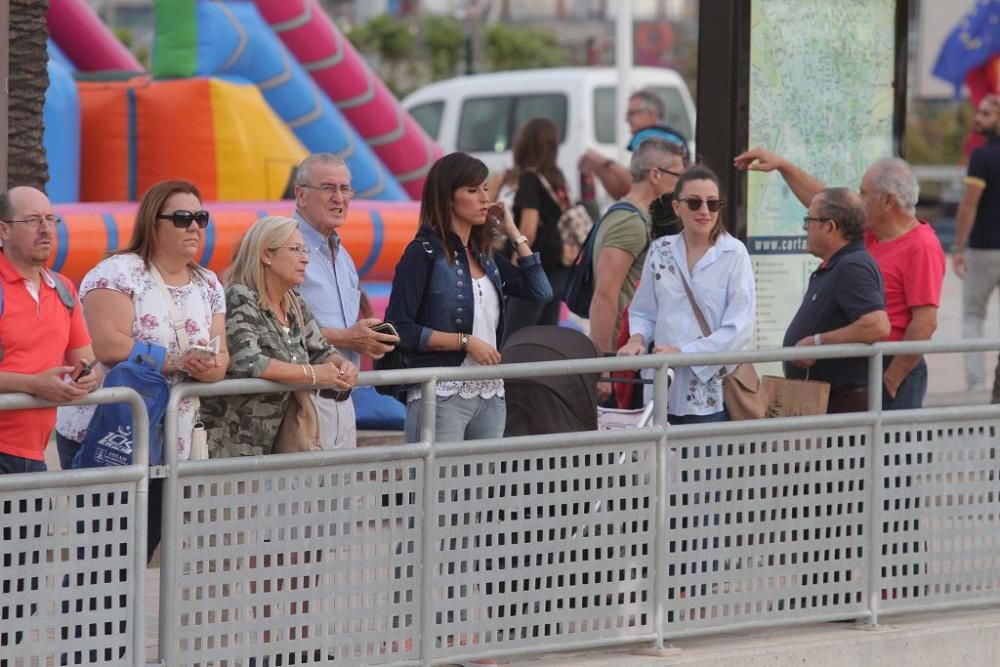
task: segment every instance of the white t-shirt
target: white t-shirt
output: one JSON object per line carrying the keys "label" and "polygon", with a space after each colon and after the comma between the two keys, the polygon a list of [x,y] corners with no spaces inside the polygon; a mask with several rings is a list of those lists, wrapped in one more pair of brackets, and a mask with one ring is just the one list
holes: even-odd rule
{"label": "white t-shirt", "polygon": [[[137,340],[166,347],[169,353],[178,354],[183,352],[182,345],[170,327],[168,311],[158,284],[149,272],[140,256],[133,254],[113,255],[102,261],[84,277],[79,293],[81,302],[90,291],[97,289],[111,289],[128,295],[133,301],[135,314],[130,335]],[[211,322],[214,314],[225,314],[225,297],[223,288],[215,273],[203,268],[204,276],[194,275],[186,286],[167,286],[177,311],[185,321],[185,331],[189,344],[207,344],[210,338]],[[58,408],[56,429],[62,435],[77,442],[81,442],[96,407],[92,406],[70,406]],[[192,432],[197,415],[198,402],[194,399],[184,399],[179,406],[180,417],[177,446],[178,458],[185,461],[189,458]],[[171,386],[186,378],[186,374],[172,374],[166,377]]]}

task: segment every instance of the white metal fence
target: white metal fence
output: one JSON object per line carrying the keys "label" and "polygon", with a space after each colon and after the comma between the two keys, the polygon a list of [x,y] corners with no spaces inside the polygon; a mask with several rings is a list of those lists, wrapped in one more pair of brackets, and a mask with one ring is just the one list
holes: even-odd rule
{"label": "white metal fence", "polygon": [[[423,382],[426,414],[434,412],[434,382],[462,377],[526,377],[644,366],[657,367],[655,425],[631,430],[547,435],[456,443],[435,442],[433,419],[425,419],[421,444],[182,463],[166,447],[159,641],[161,664],[223,666],[325,664],[416,664],[636,643],[661,645],[670,638],[748,628],[841,619],[877,620],[886,614],[1000,603],[1000,467],[997,457],[1000,405],[882,413],[879,391],[870,392],[871,410],[857,414],[666,427],[665,370],[679,355],[461,369],[432,369],[362,375],[365,383]],[[774,350],[685,358],[690,362],[869,356],[871,382],[880,383],[883,353],[997,350],[1000,343],[969,343],[915,343]],[[176,404],[184,396],[288,390],[261,380],[175,387],[166,422],[166,442],[176,430]]]}

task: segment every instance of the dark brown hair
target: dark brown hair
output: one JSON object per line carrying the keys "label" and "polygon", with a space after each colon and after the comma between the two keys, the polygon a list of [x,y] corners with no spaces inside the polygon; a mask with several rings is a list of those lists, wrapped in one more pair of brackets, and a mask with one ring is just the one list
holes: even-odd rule
{"label": "dark brown hair", "polygon": [[[481,161],[462,152],[453,152],[436,161],[427,174],[422,193],[419,221],[420,225],[429,227],[438,237],[446,249],[448,263],[454,262],[454,248],[451,242],[451,227],[452,205],[455,191],[464,187],[478,187],[486,181],[489,172],[485,164]],[[473,227],[470,234],[469,245],[486,254],[491,254],[496,234],[493,224],[487,224]]]}
{"label": "dark brown hair", "polygon": [[543,176],[554,189],[564,188],[566,183],[563,174],[556,165],[559,138],[557,126],[548,118],[540,117],[529,120],[518,130],[513,150],[513,158],[516,168],[520,170],[535,170]]}
{"label": "dark brown hair", "polygon": [[[713,182],[719,190],[721,199],[721,184],[715,172],[708,167],[702,164],[696,164],[685,170],[681,176],[679,177],[674,189],[674,196],[676,201],[681,199],[684,186],[693,181],[707,180]],[[720,209],[717,215],[715,223],[710,233],[710,240],[714,243],[724,229],[723,222],[723,209]]]}
{"label": "dark brown hair", "polygon": [[[157,216],[161,213],[167,199],[177,193],[191,194],[201,201],[200,191],[193,183],[182,180],[169,180],[160,182],[150,187],[143,195],[136,214],[129,245],[111,254],[123,254],[130,253],[139,255],[148,269],[156,252],[155,229],[157,222]],[[188,265],[198,276],[203,274],[202,269],[193,259]]]}

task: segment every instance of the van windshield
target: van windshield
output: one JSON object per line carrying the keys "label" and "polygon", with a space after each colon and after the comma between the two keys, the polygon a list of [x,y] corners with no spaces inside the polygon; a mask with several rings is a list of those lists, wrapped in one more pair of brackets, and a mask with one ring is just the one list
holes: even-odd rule
{"label": "van windshield", "polygon": [[439,132],[441,124],[444,105],[444,101],[435,101],[421,104],[410,109],[409,113],[413,118],[424,130],[429,136],[436,140],[439,140]]}
{"label": "van windshield", "polygon": [[[618,119],[615,114],[615,87],[600,87],[595,89],[594,100],[594,122],[595,140],[600,143],[613,144],[615,140],[614,134],[616,123],[620,123],[627,133],[624,117]],[[666,110],[666,117],[662,121],[677,130],[689,140],[693,139],[691,125],[681,94],[675,87],[655,86],[649,86],[663,99]]]}
{"label": "van windshield", "polygon": [[531,118],[546,117],[554,122],[558,130],[560,144],[564,141],[566,132],[567,99],[563,94],[537,94],[532,95],[480,97],[467,99],[462,106],[460,117],[457,150],[469,152],[503,152],[511,148],[517,129]]}

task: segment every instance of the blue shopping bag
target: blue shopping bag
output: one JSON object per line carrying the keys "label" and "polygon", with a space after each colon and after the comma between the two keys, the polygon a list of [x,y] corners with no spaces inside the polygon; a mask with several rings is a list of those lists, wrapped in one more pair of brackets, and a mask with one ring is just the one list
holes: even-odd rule
{"label": "blue shopping bag", "polygon": [[[133,389],[142,396],[148,412],[150,425],[149,444],[149,465],[162,464],[163,439],[162,424],[169,397],[169,385],[160,370],[165,359],[166,348],[145,342],[136,342],[128,358],[113,367],[105,379],[103,387],[127,387]],[[134,461],[134,440],[132,414],[128,405],[123,402],[97,406],[80,447],[73,461],[72,468],[83,468],[132,465]]]}

